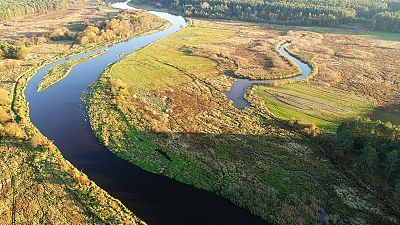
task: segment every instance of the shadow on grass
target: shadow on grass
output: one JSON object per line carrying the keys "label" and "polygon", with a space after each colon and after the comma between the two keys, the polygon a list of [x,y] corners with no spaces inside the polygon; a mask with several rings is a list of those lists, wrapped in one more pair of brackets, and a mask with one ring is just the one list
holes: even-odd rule
{"label": "shadow on grass", "polygon": [[391,122],[391,123],[396,125],[400,125],[400,102],[399,104],[395,104],[382,107],[375,108],[368,116],[373,120],[380,120],[384,122]]}

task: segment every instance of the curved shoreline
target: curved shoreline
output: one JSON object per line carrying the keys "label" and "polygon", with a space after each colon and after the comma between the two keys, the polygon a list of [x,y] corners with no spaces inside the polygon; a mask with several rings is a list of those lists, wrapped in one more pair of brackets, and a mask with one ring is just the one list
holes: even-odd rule
{"label": "curved shoreline", "polygon": [[232,101],[234,106],[239,109],[242,110],[246,108],[251,106],[250,102],[245,98],[246,92],[254,85],[265,84],[272,83],[276,81],[287,81],[304,79],[308,77],[313,74],[313,70],[308,64],[303,62],[297,58],[287,51],[286,47],[291,43],[285,42],[278,47],[279,53],[291,62],[292,62],[300,69],[300,73],[294,76],[286,78],[269,79],[261,80],[254,80],[246,78],[236,78],[235,82],[232,84],[231,89],[224,93],[228,99]]}

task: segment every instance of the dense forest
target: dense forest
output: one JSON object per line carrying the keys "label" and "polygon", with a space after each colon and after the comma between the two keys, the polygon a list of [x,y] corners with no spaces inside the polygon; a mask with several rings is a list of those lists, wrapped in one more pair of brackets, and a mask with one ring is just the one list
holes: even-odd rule
{"label": "dense forest", "polygon": [[[190,16],[217,19],[237,19],[247,21],[309,26],[337,26],[352,23],[366,23],[372,28],[385,31],[398,31],[399,18],[396,12],[400,7],[400,0],[388,0],[384,1],[374,0],[351,0],[347,1],[343,0],[279,0],[275,1],[269,0],[233,0],[229,1],[223,0],[152,0],[145,2],[158,6],[162,6],[174,9],[183,12],[186,16]],[[385,26],[380,26],[380,24],[385,24]]]}
{"label": "dense forest", "polygon": [[357,173],[366,181],[372,185],[382,188],[382,190],[392,190],[394,198],[400,200],[400,127],[392,124],[379,121],[372,121],[369,119],[361,119],[357,120],[344,122],[338,127],[336,141],[333,148],[332,154],[341,164]]}
{"label": "dense forest", "polygon": [[0,20],[25,15],[37,13],[42,13],[57,9],[66,7],[67,4],[66,0],[0,0]]}

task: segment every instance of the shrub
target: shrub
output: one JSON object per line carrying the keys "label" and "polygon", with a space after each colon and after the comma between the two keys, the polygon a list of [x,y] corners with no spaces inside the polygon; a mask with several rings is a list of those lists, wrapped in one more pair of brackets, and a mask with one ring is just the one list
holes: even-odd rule
{"label": "shrub", "polygon": [[75,35],[74,34],[74,33],[69,30],[69,29],[65,27],[61,27],[53,30],[49,37],[50,37],[50,39],[55,41],[64,40],[73,40]]}
{"label": "shrub", "polygon": [[0,105],[2,106],[6,106],[10,104],[10,99],[8,93],[8,92],[3,89],[0,88]]}
{"label": "shrub", "polygon": [[2,107],[0,107],[0,123],[2,123],[9,122],[12,118],[8,112]]}
{"label": "shrub", "polygon": [[25,134],[24,132],[17,123],[13,122],[9,123],[7,123],[4,128],[5,128],[5,133],[8,137],[9,136],[20,138],[23,138]]}
{"label": "shrub", "polygon": [[37,133],[33,135],[30,140],[31,145],[35,148],[40,147],[38,146],[42,146],[47,143],[46,142],[46,141],[40,133]]}

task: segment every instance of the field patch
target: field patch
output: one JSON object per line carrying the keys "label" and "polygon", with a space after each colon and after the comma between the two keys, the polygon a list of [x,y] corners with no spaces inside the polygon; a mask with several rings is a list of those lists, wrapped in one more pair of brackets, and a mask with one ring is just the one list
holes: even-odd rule
{"label": "field patch", "polygon": [[299,120],[309,123],[313,123],[324,129],[331,130],[335,130],[340,122],[344,120],[360,116],[363,116],[372,111],[372,108],[366,100],[356,96],[326,89],[316,85],[310,84],[289,84],[278,87],[259,86],[255,88],[254,94],[261,98],[265,103],[269,111],[279,118],[287,120]]}
{"label": "field patch", "polygon": [[233,31],[222,30],[203,28],[190,27],[153,44],[143,49],[128,57],[124,60],[114,65],[111,70],[112,76],[121,80],[126,83],[131,93],[139,93],[161,88],[180,84],[192,81],[190,74],[199,79],[216,76],[219,73],[215,69],[217,65],[215,61],[201,57],[190,56],[184,49],[189,42],[192,45],[201,44],[205,44],[212,40],[213,41],[221,40],[233,35]]}

